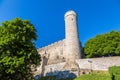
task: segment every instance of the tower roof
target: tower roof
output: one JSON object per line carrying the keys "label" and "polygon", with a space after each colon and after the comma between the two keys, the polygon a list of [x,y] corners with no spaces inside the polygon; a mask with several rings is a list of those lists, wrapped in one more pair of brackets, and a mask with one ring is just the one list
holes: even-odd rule
{"label": "tower roof", "polygon": [[72,10],[70,10],[66,12],[64,16],[65,17],[69,16],[70,15],[75,15],[76,17],[76,12]]}

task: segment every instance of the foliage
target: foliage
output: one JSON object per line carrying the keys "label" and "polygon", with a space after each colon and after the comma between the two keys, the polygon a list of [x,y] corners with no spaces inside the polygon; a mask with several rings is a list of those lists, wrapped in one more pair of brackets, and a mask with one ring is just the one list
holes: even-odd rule
{"label": "foliage", "polygon": [[18,18],[15,18],[15,19],[11,21],[7,21],[3,22],[1,26],[0,27],[0,78],[4,80],[9,80],[9,79],[13,80],[17,80],[17,78],[21,78],[21,80],[27,80],[32,78],[31,73],[30,75],[31,70],[30,72],[30,66],[33,64],[39,65],[38,64],[40,61],[40,57],[35,47],[34,42],[37,38],[36,31],[34,27],[30,22],[31,21],[26,20],[22,20]]}
{"label": "foliage", "polygon": [[99,74],[84,74],[86,75],[81,75],[81,76],[73,80],[111,80],[110,76],[109,75]]}
{"label": "foliage", "polygon": [[120,74],[116,74],[118,75],[115,75],[115,79],[113,80],[120,80]]}
{"label": "foliage", "polygon": [[111,66],[113,67],[109,67],[109,72],[111,76],[112,80],[120,80],[120,66]]}
{"label": "foliage", "polygon": [[111,32],[104,34],[98,35],[94,38],[92,38],[86,42],[84,49],[84,52],[87,58],[95,57],[108,56],[112,56],[116,55],[119,56],[120,54],[120,31],[116,32],[118,31],[111,31]]}

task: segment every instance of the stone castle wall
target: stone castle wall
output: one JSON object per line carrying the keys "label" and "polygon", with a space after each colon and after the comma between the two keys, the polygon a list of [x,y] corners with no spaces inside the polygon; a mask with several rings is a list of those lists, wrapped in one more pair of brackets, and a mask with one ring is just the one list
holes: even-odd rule
{"label": "stone castle wall", "polygon": [[65,39],[64,39],[62,40],[61,40],[57,42],[54,43],[42,48],[38,49],[38,53],[40,54],[42,58],[46,58],[47,62],[46,60],[47,64],[46,62],[47,65],[53,64],[60,63],[65,61],[65,53],[64,55],[65,51],[64,49],[66,48],[64,48],[65,46],[64,42],[65,44]]}
{"label": "stone castle wall", "polygon": [[103,70],[107,71],[110,66],[120,66],[120,62],[118,61],[120,61],[120,57],[119,56],[117,57],[107,57],[97,58],[83,59],[76,60],[79,65],[80,68],[82,69],[86,69],[99,70]]}
{"label": "stone castle wall", "polygon": [[[104,57],[100,58],[96,58],[84,59],[79,59],[75,61],[78,63],[80,70],[80,71],[83,70],[97,70],[100,71],[98,70],[102,71],[100,70],[105,71],[107,71],[110,66],[120,66],[120,62],[118,61],[120,61],[120,57]],[[46,65],[45,68],[45,73],[44,74],[46,75],[48,73],[54,72],[52,73],[60,71],[64,71],[63,66],[64,68],[65,62],[62,63],[54,64],[50,65]]]}
{"label": "stone castle wall", "polygon": [[[119,56],[117,57],[107,57],[97,58],[83,59],[78,59],[77,58],[76,63],[78,63],[79,67],[79,75],[85,74],[89,74],[92,73],[90,72],[94,70],[97,71],[108,71],[108,68],[112,66],[120,66],[120,62],[118,61],[120,61],[120,57]],[[41,75],[44,76],[42,75],[47,76],[56,76],[62,78],[64,78],[72,76],[78,76],[78,74],[74,73],[74,70],[65,70],[64,68],[64,64],[65,66],[66,62],[62,62],[60,63],[48,65],[43,66],[43,68],[40,67],[42,66],[38,67],[37,66],[37,71],[36,75],[40,75],[39,76]]]}

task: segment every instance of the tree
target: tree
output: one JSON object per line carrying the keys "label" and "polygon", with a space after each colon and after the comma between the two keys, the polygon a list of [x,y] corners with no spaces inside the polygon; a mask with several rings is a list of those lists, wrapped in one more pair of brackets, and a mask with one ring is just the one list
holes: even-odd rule
{"label": "tree", "polygon": [[120,31],[111,31],[111,32],[99,35],[98,35],[94,38],[92,38],[86,42],[84,49],[84,54],[85,52],[86,57],[90,58],[91,57],[95,57],[108,56],[112,56],[116,55],[119,56],[120,54]]}
{"label": "tree", "polygon": [[1,26],[0,27],[0,79],[5,80],[10,80],[8,79],[15,80],[28,80],[32,79],[31,68],[30,70],[31,65],[36,64],[34,65],[39,65],[40,61],[40,57],[36,49],[34,42],[37,38],[36,31],[34,27],[30,22],[31,21],[26,20],[22,20],[18,18],[15,18],[15,19],[11,21],[7,21],[3,22]]}

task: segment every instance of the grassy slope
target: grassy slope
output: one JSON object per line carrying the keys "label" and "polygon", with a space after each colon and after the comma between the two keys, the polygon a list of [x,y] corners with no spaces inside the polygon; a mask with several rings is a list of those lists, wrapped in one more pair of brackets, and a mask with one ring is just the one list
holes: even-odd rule
{"label": "grassy slope", "polygon": [[111,80],[110,75],[108,72],[100,72],[98,73],[94,72],[93,74],[88,74],[82,75],[79,77],[73,80]]}

